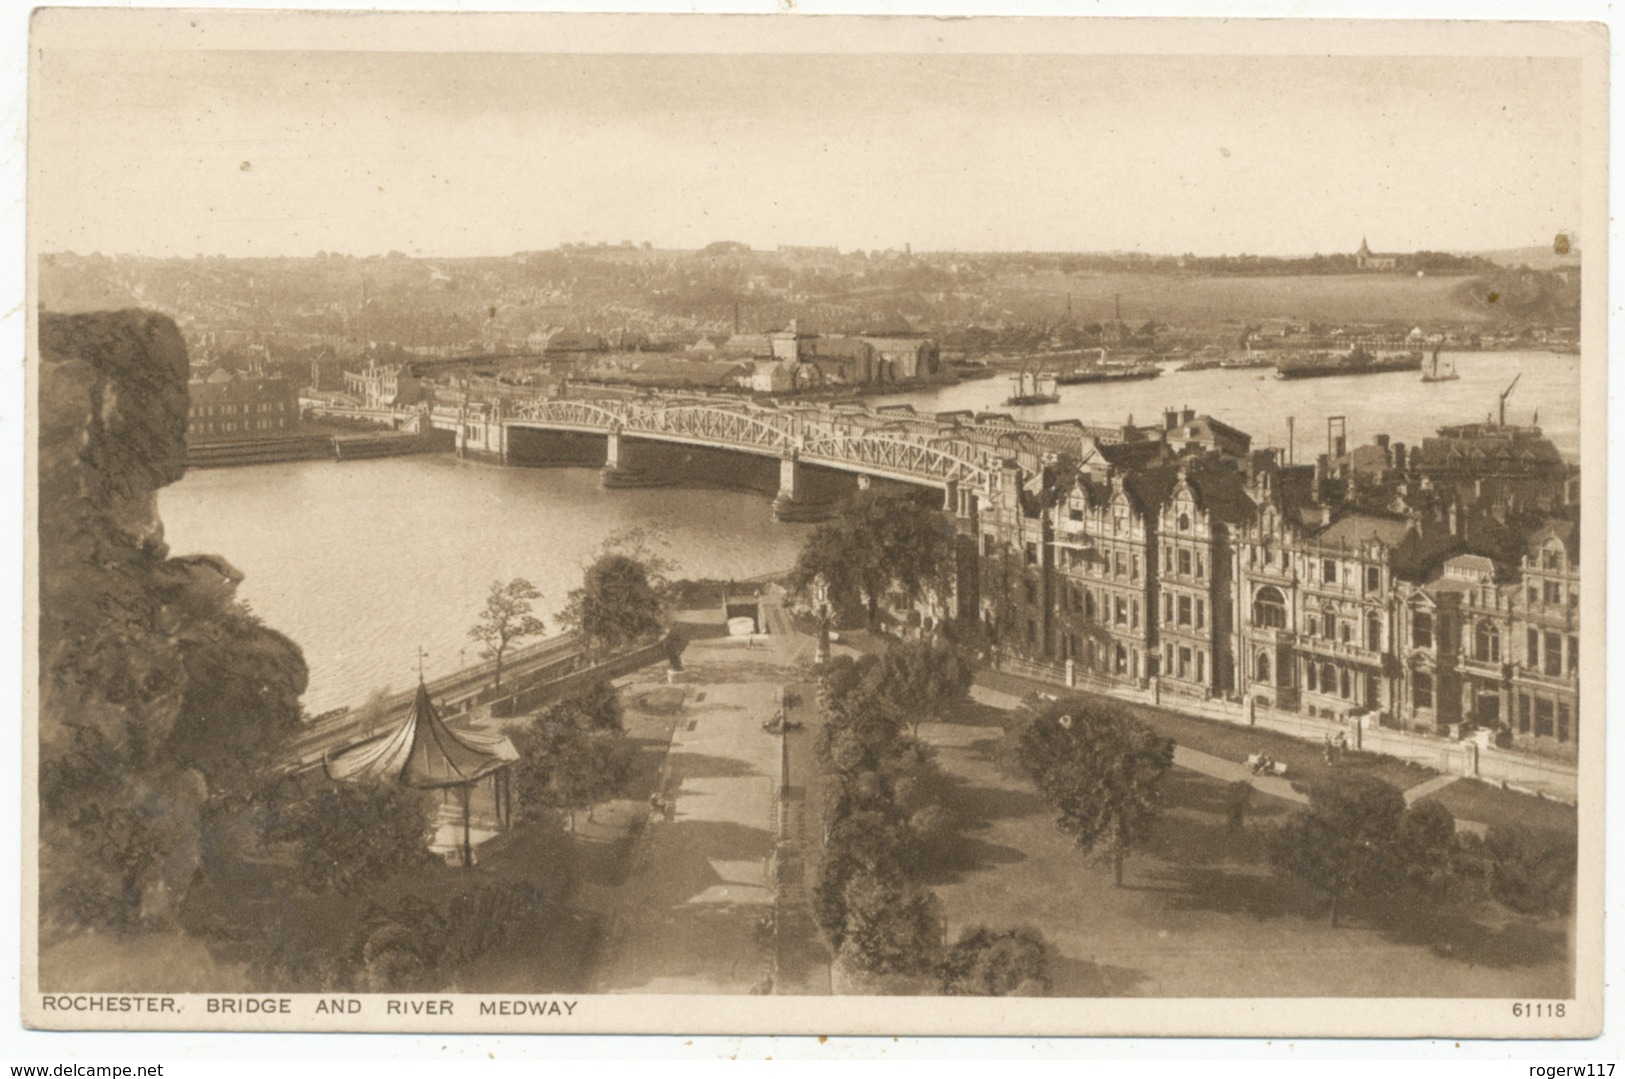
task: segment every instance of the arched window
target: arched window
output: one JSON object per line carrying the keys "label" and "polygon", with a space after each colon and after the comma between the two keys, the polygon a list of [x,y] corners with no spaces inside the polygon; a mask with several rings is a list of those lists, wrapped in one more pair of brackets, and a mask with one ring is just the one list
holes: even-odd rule
{"label": "arched window", "polygon": [[1097,611],[1095,598],[1093,591],[1085,591],[1084,596],[1084,607],[1086,619],[1090,621],[1095,620]]}
{"label": "arched window", "polygon": [[1329,662],[1323,662],[1320,670],[1322,692],[1329,695],[1337,691],[1337,675],[1335,666]]}
{"label": "arched window", "polygon": [[1331,641],[1336,638],[1338,621],[1336,615],[1336,608],[1328,603],[1323,609],[1322,627],[1324,638]]}
{"label": "arched window", "polygon": [[1476,624],[1474,639],[1474,658],[1481,661],[1492,662],[1500,662],[1500,635],[1498,630],[1489,619],[1480,619]]}
{"label": "arched window", "polygon": [[1179,514],[1177,523],[1179,531],[1188,531],[1190,527],[1190,516],[1183,512]]}
{"label": "arched window", "polygon": [[1271,681],[1271,666],[1268,652],[1260,652],[1257,657],[1256,664],[1256,679],[1261,682],[1267,683]]}
{"label": "arched window", "polygon": [[1265,628],[1285,628],[1287,623],[1285,599],[1281,591],[1273,586],[1266,586],[1259,589],[1255,596],[1253,607],[1253,625]]}
{"label": "arched window", "polygon": [[1381,617],[1374,613],[1367,615],[1366,634],[1366,647],[1371,650],[1381,651],[1382,647],[1382,637],[1381,633],[1382,625]]}

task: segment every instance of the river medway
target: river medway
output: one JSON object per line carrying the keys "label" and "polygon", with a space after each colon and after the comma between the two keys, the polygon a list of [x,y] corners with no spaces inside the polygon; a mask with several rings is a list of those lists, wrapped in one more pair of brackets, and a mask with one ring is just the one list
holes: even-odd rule
{"label": "river medway", "polygon": [[309,713],[361,703],[377,689],[408,689],[417,674],[416,648],[426,649],[425,672],[432,678],[477,660],[477,645],[467,637],[492,581],[526,576],[545,594],[538,606],[551,633],[557,630],[555,615],[606,537],[622,529],[646,525],[666,537],[659,550],[677,565],[677,576],[743,579],[792,566],[808,527],[774,522],[769,498],[742,492],[680,489],[603,490],[595,470],[505,468],[436,455],[340,463],[316,461],[194,472],[160,493],[159,507],[173,554],[219,553],[246,575],[238,593],[261,618],[302,645],[311,674],[304,704]]}
{"label": "river medway", "polygon": [[[219,553],[247,575],[239,593],[267,623],[300,643],[310,668],[308,712],[361,703],[375,691],[407,689],[416,674],[416,648],[426,649],[425,670],[432,678],[474,661],[478,653],[467,635],[492,581],[527,576],[545,593],[539,606],[552,631],[570,590],[606,537],[621,529],[649,525],[667,538],[664,550],[681,576],[741,579],[790,567],[809,528],[775,522],[768,497],[740,492],[675,488],[604,490],[594,469],[506,469],[440,455],[342,463],[319,461],[193,472],[160,494],[159,505],[173,553]],[[1286,445],[1286,416],[1296,417],[1298,460],[1324,450],[1327,415],[1371,416],[1348,430],[1351,445],[1383,432],[1413,444],[1442,424],[1483,420],[1515,374],[1523,375],[1509,402],[1508,421],[1528,423],[1538,408],[1540,425],[1566,456],[1579,454],[1579,359],[1547,353],[1492,353],[1458,356],[1459,381],[1423,385],[1415,374],[1279,381],[1267,370],[1172,372],[1152,381],[1063,387],[1060,403],[1038,408],[1003,410],[1006,383],[997,377],[918,394],[871,399],[873,404],[908,403],[922,411],[995,408],[1027,419],[1154,422],[1164,407],[1187,405],[1249,431],[1258,445]]]}
{"label": "river medway", "polygon": [[1251,433],[1255,446],[1287,446],[1287,417],[1295,418],[1297,459],[1302,462],[1325,450],[1327,417],[1348,415],[1350,446],[1367,442],[1379,432],[1413,445],[1445,424],[1480,422],[1497,410],[1499,396],[1516,376],[1521,376],[1508,401],[1507,422],[1528,424],[1538,411],[1539,426],[1567,458],[1579,458],[1580,357],[1543,352],[1442,353],[1441,362],[1454,361],[1459,380],[1424,384],[1416,372],[1290,380],[1277,379],[1272,368],[1178,372],[1174,363],[1165,363],[1163,376],[1151,380],[1062,386],[1055,404],[1015,408],[1002,405],[1012,388],[1006,377],[969,381],[935,391],[869,398],[870,405],[907,403],[922,411],[967,410],[1008,412],[1020,419],[1040,422],[1067,419],[1116,424],[1131,416],[1139,424],[1156,423],[1164,408],[1192,407]]}

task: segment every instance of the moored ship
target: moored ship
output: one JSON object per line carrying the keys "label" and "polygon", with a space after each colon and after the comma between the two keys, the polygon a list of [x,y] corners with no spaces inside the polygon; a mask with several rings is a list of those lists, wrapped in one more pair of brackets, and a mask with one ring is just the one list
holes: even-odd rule
{"label": "moored ship", "polygon": [[1057,385],[1057,376],[1050,373],[1033,373],[1024,370],[1014,381],[1017,391],[1005,400],[1005,406],[1035,405],[1055,403],[1059,401],[1059,394],[1056,389]]}
{"label": "moored ship", "polygon": [[1141,363],[1137,364],[1100,364],[1082,367],[1058,374],[1055,379],[1061,385],[1146,379],[1159,377],[1163,369],[1156,364]]}
{"label": "moored ship", "polygon": [[1277,365],[1277,377],[1284,379],[1343,376],[1412,371],[1420,371],[1424,356],[1418,351],[1402,353],[1376,354],[1357,348],[1347,353],[1316,353],[1284,360]]}
{"label": "moored ship", "polygon": [[1455,369],[1454,358],[1449,358],[1442,366],[1440,360],[1440,348],[1434,347],[1432,354],[1431,365],[1422,373],[1422,382],[1438,382],[1458,380],[1460,376]]}
{"label": "moored ship", "polygon": [[1144,361],[1138,362],[1116,363],[1108,362],[1106,348],[1099,348],[1097,357],[1087,362],[1077,362],[1057,373],[1056,380],[1061,385],[1138,380],[1158,377],[1163,371],[1158,364]]}

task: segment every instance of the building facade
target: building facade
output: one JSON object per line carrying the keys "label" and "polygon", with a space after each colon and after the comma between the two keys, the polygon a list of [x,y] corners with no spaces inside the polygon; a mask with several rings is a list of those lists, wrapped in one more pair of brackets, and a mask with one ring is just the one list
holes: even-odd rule
{"label": "building facade", "polygon": [[266,437],[297,430],[300,425],[299,402],[294,384],[286,378],[236,374],[217,369],[204,377],[189,382],[188,440],[193,443]]}
{"label": "building facade", "polygon": [[[979,503],[974,601],[960,607],[977,614],[999,653],[1065,668],[1069,676],[1158,689],[1159,694],[1226,698],[1338,721],[1444,733],[1490,729],[1499,742],[1555,755],[1572,755],[1578,742],[1578,507],[1562,492],[1577,481],[1572,469],[1542,499],[1510,499],[1506,478],[1483,484],[1456,469],[1446,481],[1423,471],[1425,456],[1378,439],[1375,453],[1357,451],[1303,466],[1283,464],[1279,450],[1254,451],[1228,428],[1181,413],[1165,425],[1161,453],[1140,444],[1114,464],[1093,453],[1080,462],[1053,455],[1025,470],[1009,459]],[[1190,440],[1192,430],[1225,432],[1226,438]],[[1543,468],[1550,467],[1545,448],[1532,447]]]}

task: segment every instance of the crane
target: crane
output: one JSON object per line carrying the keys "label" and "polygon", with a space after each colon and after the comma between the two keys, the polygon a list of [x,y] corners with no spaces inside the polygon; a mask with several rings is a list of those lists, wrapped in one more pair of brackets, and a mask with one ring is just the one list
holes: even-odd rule
{"label": "crane", "polygon": [[1504,391],[1500,394],[1499,401],[1499,424],[1504,427],[1506,422],[1506,400],[1521,377],[1521,370]]}

